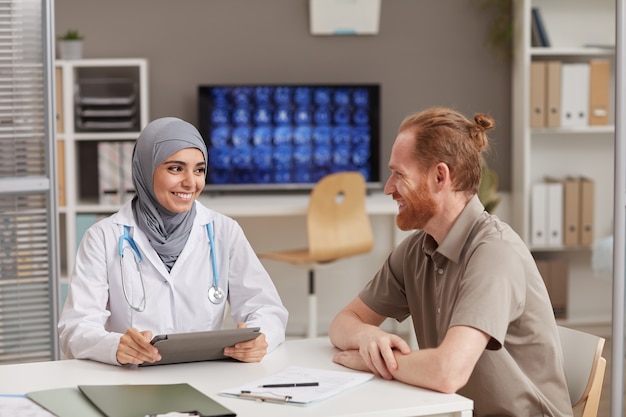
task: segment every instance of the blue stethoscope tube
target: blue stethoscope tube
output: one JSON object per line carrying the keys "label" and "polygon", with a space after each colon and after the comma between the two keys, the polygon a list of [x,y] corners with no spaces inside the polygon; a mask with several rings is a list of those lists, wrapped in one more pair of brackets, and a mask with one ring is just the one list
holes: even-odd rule
{"label": "blue stethoscope tube", "polygon": [[[141,312],[145,310],[146,302],[146,295],[142,270],[142,257],[138,248],[134,240],[130,235],[130,227],[125,225],[123,235],[119,238],[118,249],[120,260],[121,276],[123,293],[127,302],[132,309],[136,311]],[[133,305],[130,301],[126,291],[124,268],[123,262],[125,246],[123,242],[127,242],[132,250],[139,275],[143,294],[141,304],[138,306]]]}
{"label": "blue stethoscope tube", "polygon": [[[142,256],[134,240],[130,235],[130,227],[125,225],[123,234],[120,236],[118,244],[118,251],[120,258],[121,275],[123,292],[128,305],[134,310],[138,312],[144,311],[146,306],[146,294],[144,280],[142,272]],[[125,248],[124,244],[126,241],[133,252],[140,279],[143,296],[140,306],[132,304],[126,292],[125,278],[123,261]],[[225,293],[219,286],[219,279],[215,249],[213,223],[208,223],[206,227],[209,239],[213,277],[212,285],[209,289],[208,293],[208,297],[211,302],[215,304],[219,304],[223,302],[225,298]]]}
{"label": "blue stethoscope tube", "polygon": [[213,223],[207,223],[206,227],[209,239],[210,250],[213,275],[213,285],[209,289],[208,293],[208,297],[211,302],[215,304],[219,304],[224,301],[224,297],[225,295],[223,291],[219,286],[219,282],[217,264],[215,248],[214,240]]}

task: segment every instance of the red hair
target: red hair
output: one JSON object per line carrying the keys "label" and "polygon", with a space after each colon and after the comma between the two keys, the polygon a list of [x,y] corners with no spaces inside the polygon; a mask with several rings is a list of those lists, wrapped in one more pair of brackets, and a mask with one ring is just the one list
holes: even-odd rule
{"label": "red hair", "polygon": [[489,148],[489,142],[486,131],[495,127],[495,121],[491,116],[481,113],[474,115],[474,123],[455,110],[443,107],[433,107],[406,117],[400,125],[399,132],[411,131],[415,138],[414,154],[415,158],[426,171],[441,162],[445,163],[449,168],[455,191],[464,191],[476,193],[480,182],[482,167],[482,153]]}

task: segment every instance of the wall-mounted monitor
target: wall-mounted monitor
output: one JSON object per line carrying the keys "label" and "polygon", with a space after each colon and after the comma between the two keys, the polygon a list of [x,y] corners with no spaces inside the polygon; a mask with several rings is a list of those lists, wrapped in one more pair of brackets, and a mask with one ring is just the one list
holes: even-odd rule
{"label": "wall-mounted monitor", "polygon": [[380,86],[373,84],[319,84],[260,85],[202,85],[198,87],[199,129],[207,145],[209,156],[206,191],[308,190],[326,174],[342,171],[358,171],[363,174],[370,188],[380,188],[379,150],[380,146]]}

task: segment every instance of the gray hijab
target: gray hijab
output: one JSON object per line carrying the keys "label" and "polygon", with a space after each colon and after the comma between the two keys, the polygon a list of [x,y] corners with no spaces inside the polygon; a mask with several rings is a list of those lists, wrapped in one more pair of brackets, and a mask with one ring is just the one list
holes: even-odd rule
{"label": "gray hijab", "polygon": [[203,152],[205,163],[207,159],[207,153],[206,146],[199,132],[193,125],[180,119],[172,117],[167,117],[154,120],[143,129],[136,142],[132,160],[132,177],[134,186],[137,193],[132,205],[134,215],[139,227],[147,236],[152,246],[170,271],[187,241],[195,216],[195,204],[187,213],[172,213],[159,203],[154,193],[153,174],[156,168],[169,156],[185,148],[197,148]]}

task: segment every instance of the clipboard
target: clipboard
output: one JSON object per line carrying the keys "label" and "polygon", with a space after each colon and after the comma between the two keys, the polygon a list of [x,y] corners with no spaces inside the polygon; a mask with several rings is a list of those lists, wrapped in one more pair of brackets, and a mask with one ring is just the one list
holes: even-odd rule
{"label": "clipboard", "polygon": [[228,329],[208,331],[168,334],[162,334],[153,337],[151,344],[157,347],[162,358],[161,360],[153,363],[144,362],[138,366],[149,366],[180,363],[228,359],[232,359],[223,355],[223,351],[225,347],[232,346],[237,343],[252,340],[256,338],[261,334],[259,327],[246,328]]}

